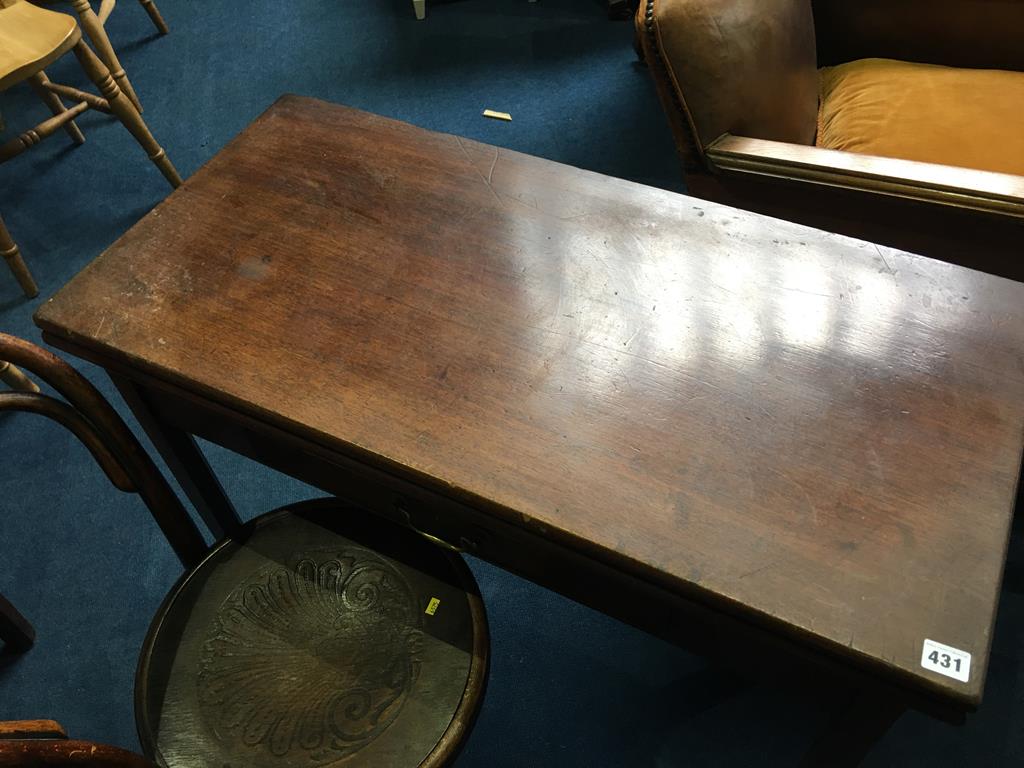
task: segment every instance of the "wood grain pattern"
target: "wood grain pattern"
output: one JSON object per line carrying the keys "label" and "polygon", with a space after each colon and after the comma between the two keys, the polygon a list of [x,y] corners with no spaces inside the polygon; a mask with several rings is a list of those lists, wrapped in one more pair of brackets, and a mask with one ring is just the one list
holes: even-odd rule
{"label": "wood grain pattern", "polygon": [[696,197],[868,241],[1024,282],[1024,261],[1021,257],[1020,243],[1024,241],[1024,219],[1016,217],[933,203],[861,189],[808,181],[791,180],[755,173],[740,172],[688,176],[687,191]]}
{"label": "wood grain pattern", "polygon": [[72,48],[80,38],[81,34],[74,20],[66,15],[40,9],[22,0],[3,0],[0,4],[0,92],[34,73],[42,70]]}
{"label": "wood grain pattern", "polygon": [[707,155],[716,170],[727,174],[731,172],[752,173],[789,180],[808,181],[894,195],[956,207],[963,207],[1024,218],[1024,177],[986,171],[846,152],[724,134],[707,148]]}
{"label": "wood grain pattern", "polygon": [[87,741],[69,739],[63,727],[56,720],[38,720],[0,721],[0,767],[15,766],[22,768],[26,766],[46,767],[71,766],[103,766],[107,768],[155,768],[153,764],[138,755],[113,746]]}
{"label": "wood grain pattern", "polygon": [[[38,311],[36,319],[48,338],[145,374],[466,504],[481,516],[531,531],[585,556],[803,643],[870,665],[949,701],[973,707],[981,695],[1024,434],[1024,286],[976,272],[301,98],[285,97]],[[974,653],[974,670],[967,684],[924,671],[919,662],[925,637]]]}
{"label": "wood grain pattern", "polygon": [[39,766],[47,768],[60,768],[64,766],[103,766],[103,768],[155,768],[154,764],[140,756],[117,747],[81,740],[61,739],[57,740],[41,739],[0,741],[0,768],[32,766]]}

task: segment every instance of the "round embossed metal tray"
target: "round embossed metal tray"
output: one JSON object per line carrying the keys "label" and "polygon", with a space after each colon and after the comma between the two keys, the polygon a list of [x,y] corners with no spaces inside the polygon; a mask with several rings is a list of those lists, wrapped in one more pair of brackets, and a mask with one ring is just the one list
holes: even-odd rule
{"label": "round embossed metal tray", "polygon": [[246,525],[241,536],[216,544],[202,563],[179,579],[155,617],[142,649],[136,681],[136,721],[144,752],[161,765],[229,768],[280,768],[284,766],[439,766],[451,761],[467,735],[482,699],[487,669],[488,641],[486,620],[475,581],[462,559],[427,542],[416,533],[333,500],[317,500],[271,512]]}

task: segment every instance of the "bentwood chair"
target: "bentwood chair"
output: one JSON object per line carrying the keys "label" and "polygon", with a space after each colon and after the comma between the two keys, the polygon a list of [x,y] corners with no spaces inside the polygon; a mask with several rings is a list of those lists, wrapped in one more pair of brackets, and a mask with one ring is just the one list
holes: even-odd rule
{"label": "bentwood chair", "polygon": [[[441,766],[454,759],[471,728],[482,699],[488,663],[487,622],[475,580],[460,555],[433,544],[413,529],[367,514],[336,499],[320,499],[283,507],[237,527],[225,538],[209,547],[159,471],[111,406],[93,386],[59,358],[23,340],[0,333],[0,356],[48,383],[67,401],[32,392],[0,392],[0,409],[33,412],[60,422],[82,440],[116,488],[140,494],[186,569],[153,618],[139,658],[135,696],[136,724],[145,757],[161,766],[245,766],[249,768],[342,764],[347,768]],[[0,766],[37,763],[4,762],[5,747],[0,736]],[[19,648],[31,644],[31,631],[21,631]]]}
{"label": "bentwood chair", "polygon": [[[101,0],[98,12],[94,11],[90,0],[67,0],[79,17],[80,24],[86,35],[93,45],[99,57],[110,71],[114,79],[141,113],[142,106],[108,37],[105,28],[106,21],[115,7],[116,0]],[[139,0],[140,5],[145,9],[154,25],[162,36],[168,34],[169,30],[154,0]],[[52,4],[58,0],[31,0],[37,4]]]}
{"label": "bentwood chair", "polygon": [[[122,91],[107,68],[81,38],[81,30],[73,17],[37,7],[23,0],[0,0],[0,93],[21,81],[28,81],[53,113],[52,117],[0,146],[0,163],[12,159],[63,127],[76,144],[84,143],[84,137],[73,120],[89,108],[112,114],[124,125],[173,187],[180,186],[181,179],[165,152],[153,137],[132,101]],[[73,52],[85,73],[101,92],[100,96],[69,86],[50,82],[44,68],[68,52]],[[37,295],[36,286],[5,226],[0,221],[0,250],[28,297]],[[76,102],[69,108],[65,107],[61,95]]]}

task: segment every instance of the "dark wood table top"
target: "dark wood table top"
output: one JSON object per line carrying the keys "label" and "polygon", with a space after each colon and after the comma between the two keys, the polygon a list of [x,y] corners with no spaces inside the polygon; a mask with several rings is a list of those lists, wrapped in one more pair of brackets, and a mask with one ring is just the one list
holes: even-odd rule
{"label": "dark wood table top", "polygon": [[[392,121],[348,108],[290,96],[282,99],[39,310],[36,320],[52,339],[66,341],[472,505],[482,513],[543,534],[620,569],[886,674],[925,693],[969,707],[980,701],[1024,440],[1024,286],[1007,280]],[[926,638],[973,655],[966,683],[921,667]]]}

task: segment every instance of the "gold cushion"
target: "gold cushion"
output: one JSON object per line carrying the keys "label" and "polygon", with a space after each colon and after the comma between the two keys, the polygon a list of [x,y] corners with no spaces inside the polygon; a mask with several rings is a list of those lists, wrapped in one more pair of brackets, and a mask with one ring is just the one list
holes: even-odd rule
{"label": "gold cushion", "polygon": [[1020,175],[1024,175],[1024,73],[998,70],[966,69],[882,59],[865,59],[820,69],[821,90],[816,145],[825,148]]}

